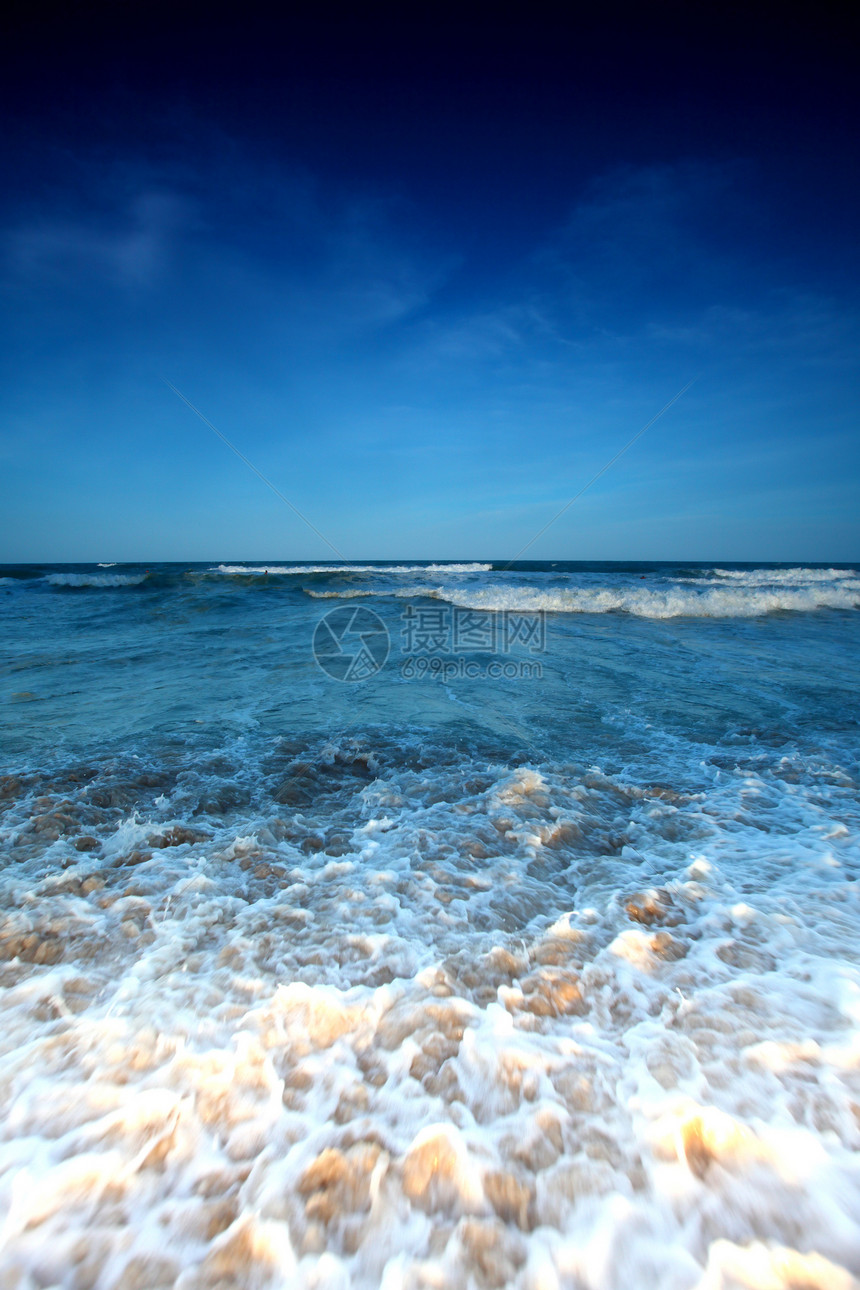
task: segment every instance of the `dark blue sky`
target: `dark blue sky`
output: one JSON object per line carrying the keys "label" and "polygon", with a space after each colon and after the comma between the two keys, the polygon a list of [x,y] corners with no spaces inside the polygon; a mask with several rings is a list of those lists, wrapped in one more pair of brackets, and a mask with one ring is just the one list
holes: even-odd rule
{"label": "dark blue sky", "polygon": [[858,77],[856,33],[827,6],[795,19],[782,7],[572,7],[559,19],[538,8],[387,11],[274,20],[249,7],[227,19],[182,4],[15,10],[3,42],[0,249],[3,314],[0,408],[0,560],[327,558],[332,554],[164,385],[171,380],[349,557],[506,557],[514,554],[693,376],[697,383],[529,550],[535,558],[860,559],[858,411]]}

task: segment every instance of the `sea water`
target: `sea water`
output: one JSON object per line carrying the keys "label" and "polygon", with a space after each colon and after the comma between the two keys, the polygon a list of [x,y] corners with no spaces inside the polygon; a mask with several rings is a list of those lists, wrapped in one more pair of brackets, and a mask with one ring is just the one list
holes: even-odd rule
{"label": "sea water", "polygon": [[860,1285],[860,809],[860,571],[855,567],[368,562],[257,563],[0,567],[0,1287],[315,1287],[520,1287],[524,1290],[843,1290]]}

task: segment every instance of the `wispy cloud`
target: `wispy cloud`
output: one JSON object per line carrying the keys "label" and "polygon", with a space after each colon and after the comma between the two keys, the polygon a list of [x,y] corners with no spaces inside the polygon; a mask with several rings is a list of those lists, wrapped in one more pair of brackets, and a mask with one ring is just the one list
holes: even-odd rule
{"label": "wispy cloud", "polygon": [[321,337],[358,334],[388,328],[424,309],[455,263],[454,256],[429,248],[412,235],[394,200],[323,185],[304,170],[275,166],[253,159],[220,158],[204,154],[196,169],[136,164],[85,167],[86,192],[77,171],[42,210],[29,209],[25,217],[7,213],[0,235],[0,260],[7,285],[48,302],[53,291],[85,299],[97,291],[161,294],[182,312],[185,327],[196,305],[202,332],[219,312],[241,318],[254,331],[263,321],[272,328]]}
{"label": "wispy cloud", "polygon": [[803,262],[792,263],[767,255],[767,231],[772,214],[764,200],[752,196],[754,169],[747,163],[690,162],[673,165],[616,168],[588,183],[565,221],[507,272],[505,295],[417,321],[411,353],[414,364],[505,366],[507,374],[547,376],[548,371],[633,361],[650,353],[659,361],[671,349],[682,363],[708,361],[734,349],[750,356],[792,352],[834,363],[845,360],[856,342],[858,321],[853,311],[807,282]]}
{"label": "wispy cloud", "polygon": [[755,306],[717,305],[706,308],[683,323],[653,322],[647,325],[647,334],[661,344],[700,350],[714,349],[742,354],[749,358],[764,358],[779,353],[805,364],[823,364],[834,367],[855,364],[860,338],[860,313],[831,297],[801,289],[785,288],[763,292]]}
{"label": "wispy cloud", "polygon": [[3,256],[6,272],[18,281],[44,287],[52,282],[65,285],[96,280],[122,288],[152,287],[160,283],[170,263],[171,246],[177,233],[187,222],[189,205],[174,193],[159,191],[141,191],[119,210],[103,210],[86,217],[81,215],[58,218],[46,212],[26,225],[11,226],[3,236]]}

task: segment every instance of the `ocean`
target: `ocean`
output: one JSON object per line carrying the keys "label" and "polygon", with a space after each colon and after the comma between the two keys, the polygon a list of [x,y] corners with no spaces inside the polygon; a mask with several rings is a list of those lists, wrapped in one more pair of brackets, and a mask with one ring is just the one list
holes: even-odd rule
{"label": "ocean", "polygon": [[281,562],[0,566],[0,1290],[273,1287],[485,1290],[846,1290],[860,1286],[860,566],[431,562]]}

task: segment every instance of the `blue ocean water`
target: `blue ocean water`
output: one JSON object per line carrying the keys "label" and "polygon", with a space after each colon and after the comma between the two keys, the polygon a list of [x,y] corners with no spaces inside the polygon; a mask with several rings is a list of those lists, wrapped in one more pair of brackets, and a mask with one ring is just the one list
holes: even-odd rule
{"label": "blue ocean water", "polygon": [[[325,737],[376,725],[502,732],[540,755],[611,754],[614,741],[647,726],[653,733],[720,741],[739,727],[783,729],[785,737],[854,726],[860,570],[826,568],[585,564],[469,565],[290,566],[268,565],[45,566],[0,568],[0,624],[5,671],[3,739],[7,750],[18,753],[117,747],[124,751],[168,735],[215,741],[234,735]],[[341,601],[372,607],[388,630],[391,646],[387,664],[365,682],[342,689],[314,663],[313,634],[320,617]],[[539,684],[513,676],[484,676],[486,661],[495,654],[486,637],[454,640],[454,616],[469,611],[546,616],[540,650],[521,639],[496,652],[504,659],[532,659],[543,666]],[[406,607],[415,605],[437,629],[438,644],[409,640]],[[481,678],[460,675],[453,659],[479,659]],[[437,658],[438,662],[404,670],[405,661]]]}
{"label": "blue ocean water", "polygon": [[656,1286],[853,1285],[860,1274],[860,847],[860,568],[780,565],[429,562],[0,566],[0,845],[3,851],[0,974],[4,1069],[0,1193],[6,1216],[0,1263],[24,1284],[212,1284],[381,1285]]}

